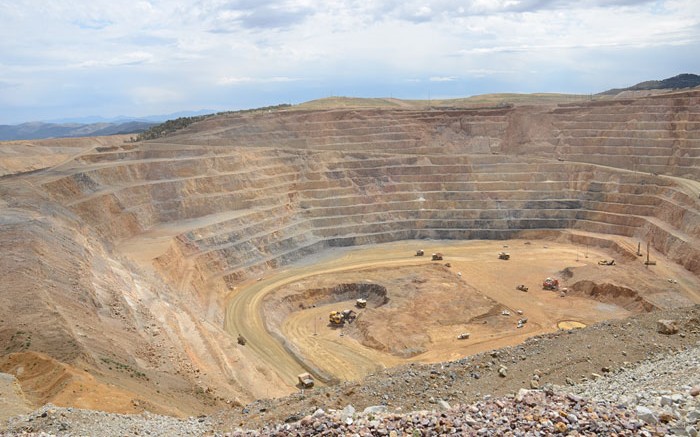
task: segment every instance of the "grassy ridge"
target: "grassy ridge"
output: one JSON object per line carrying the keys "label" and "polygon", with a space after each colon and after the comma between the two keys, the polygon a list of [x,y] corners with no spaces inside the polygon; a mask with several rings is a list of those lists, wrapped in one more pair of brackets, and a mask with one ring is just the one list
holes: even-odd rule
{"label": "grassy ridge", "polygon": [[175,119],[166,121],[163,123],[156,125],[141,133],[137,136],[136,141],[140,141],[151,140],[164,137],[174,132],[182,129],[194,123],[216,116],[248,113],[260,111],[269,111],[283,109],[290,107],[290,104],[280,104],[278,105],[270,106],[234,111],[227,111],[197,116],[186,117],[182,117]]}

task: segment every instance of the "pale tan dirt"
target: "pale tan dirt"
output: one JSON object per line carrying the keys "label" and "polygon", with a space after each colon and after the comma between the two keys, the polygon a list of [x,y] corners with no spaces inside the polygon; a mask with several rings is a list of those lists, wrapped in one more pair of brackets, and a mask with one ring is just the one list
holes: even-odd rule
{"label": "pale tan dirt", "polygon": [[7,373],[0,373],[0,425],[9,418],[14,416],[31,412],[34,408],[30,402],[25,396],[15,376]]}
{"label": "pale tan dirt", "polygon": [[[616,261],[616,266],[599,266],[597,260],[615,258],[617,254],[594,248],[564,244],[545,240],[511,240],[507,241],[406,241],[370,247],[357,248],[300,267],[287,269],[239,288],[231,299],[227,329],[233,335],[242,334],[249,341],[245,346],[266,355],[282,379],[291,385],[296,384],[296,374],[304,371],[303,365],[334,381],[358,379],[379,369],[411,362],[432,363],[457,359],[480,352],[517,344],[529,337],[557,331],[560,322],[588,325],[605,320],[624,318],[644,310],[635,302],[637,298],[665,307],[655,286],[672,278],[678,279],[675,291],[683,305],[700,303],[698,280],[686,271],[664,263],[648,268],[638,259]],[[375,309],[370,302],[365,310],[355,308],[353,298],[293,312],[276,327],[273,323],[280,299],[316,288],[354,282],[379,284],[387,287],[389,303]],[[598,282],[633,288],[638,296],[617,296],[612,293],[595,298],[572,291],[564,298],[557,292],[542,290],[541,283],[548,276],[559,278],[562,289],[570,286],[582,279],[593,277]],[[329,311],[353,308],[359,315],[357,321],[342,328],[328,326]],[[266,332],[264,320],[272,332],[278,332],[297,353],[297,361],[279,358],[283,353],[277,341]],[[477,314],[459,308],[463,301],[470,301],[485,299]],[[425,281],[416,293],[407,291],[415,280]],[[442,262],[430,260],[430,253],[439,251],[445,256]],[[498,253],[505,249],[512,255],[509,261],[498,260]],[[263,315],[257,323],[243,316],[244,312]],[[516,328],[518,318],[529,319],[522,329]],[[456,340],[462,332],[472,333],[468,340]],[[514,289],[520,283],[530,288],[526,293]],[[427,255],[422,257],[413,256],[418,248],[424,249]],[[572,278],[561,274],[566,268],[573,272]],[[303,305],[307,308],[315,303],[309,298]],[[500,315],[504,309],[510,312],[510,316]]]}
{"label": "pale tan dirt", "polygon": [[123,144],[130,137],[125,134],[105,137],[91,138],[74,138],[4,141],[0,143],[0,176],[35,171],[59,165],[98,147],[110,147]]}
{"label": "pale tan dirt", "polygon": [[[690,328],[686,340],[659,338],[653,331],[653,312],[625,337],[625,320],[650,310],[685,308],[700,301],[699,116],[697,91],[637,100],[589,102],[481,109],[416,109],[354,108],[220,116],[192,126],[171,137],[148,143],[121,143],[119,138],[0,144],[0,278],[0,370],[16,376],[23,398],[34,406],[47,402],[129,413],[147,411],[184,416],[237,408],[254,400],[296,393],[296,375],[306,369],[316,375],[320,385],[307,401],[327,396],[328,404],[342,404],[349,384],[362,402],[379,403],[395,369],[438,369],[442,362],[512,344],[513,359],[523,355],[530,366],[536,335],[577,338],[588,343],[550,343],[554,355],[542,361],[554,379],[564,377],[561,361],[576,357],[567,371],[586,373],[605,365],[609,344],[630,344],[629,360],[641,360],[655,345],[682,346],[695,336]],[[388,303],[371,302],[354,324],[342,330],[325,325],[330,310],[351,307],[355,295],[315,302],[307,290],[368,281],[386,287]],[[464,385],[450,399],[529,384],[528,366],[512,380],[479,384],[466,377],[480,368],[463,369]],[[546,276],[557,276],[569,290],[565,297],[540,289]],[[421,393],[401,403],[402,408],[426,404],[436,388],[422,385]],[[655,266],[646,267],[635,253],[638,241],[649,242]],[[556,330],[560,322],[601,327],[569,334]],[[441,264],[413,256],[417,248],[446,255]],[[394,395],[426,380],[409,374]],[[500,250],[511,252],[509,262],[496,259]],[[529,322],[517,329],[518,309]],[[616,260],[616,266],[598,266],[602,258]],[[366,393],[360,380],[381,388]],[[620,329],[612,339],[605,320]],[[517,283],[531,287],[527,294],[515,290]],[[472,334],[468,340],[455,339],[462,331]],[[247,339],[245,346],[235,343],[239,333]],[[481,241],[474,236],[514,240]],[[294,298],[295,308],[280,304]]]}

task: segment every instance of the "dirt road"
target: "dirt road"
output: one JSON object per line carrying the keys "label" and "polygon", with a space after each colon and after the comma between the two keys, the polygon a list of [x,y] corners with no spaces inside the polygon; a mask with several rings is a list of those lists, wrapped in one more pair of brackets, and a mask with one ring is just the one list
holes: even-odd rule
{"label": "dirt road", "polygon": [[[226,330],[233,335],[241,334],[248,340],[248,344],[281,378],[292,386],[298,373],[311,369],[339,380],[357,379],[384,367],[390,367],[407,362],[438,362],[462,357],[482,351],[519,343],[528,337],[557,330],[559,322],[574,322],[585,325],[603,320],[628,317],[631,313],[623,304],[574,296],[560,297],[559,293],[543,291],[540,285],[546,276],[559,276],[563,286],[568,285],[560,273],[567,268],[598,276],[602,283],[617,278],[619,282],[632,282],[639,273],[620,274],[621,270],[647,274],[645,281],[653,281],[657,274],[644,268],[640,261],[620,261],[616,267],[597,266],[598,259],[616,257],[602,249],[547,241],[512,240],[507,242],[491,241],[405,241],[376,246],[330,251],[322,258],[283,270],[273,276],[241,285],[229,303],[226,320]],[[352,306],[353,300],[294,311],[279,327],[284,339],[275,337],[266,330],[262,305],[264,297],[278,289],[305,279],[305,284],[333,280],[334,276],[355,272],[357,281],[368,280],[380,283],[388,277],[368,277],[368,268],[373,271],[409,266],[419,267],[432,264],[429,254],[440,250],[451,265],[455,284],[465,284],[497,302],[499,308],[506,308],[512,316],[497,316],[487,325],[476,323],[436,323],[434,315],[408,310],[401,322],[419,324],[429,337],[427,351],[411,357],[402,357],[368,347],[340,329],[328,327],[327,319],[329,310]],[[680,291],[694,301],[692,289],[697,280],[672,266],[665,266],[658,271],[663,277],[672,274],[682,278],[688,289]],[[394,331],[381,320],[369,320],[378,335],[391,335],[400,338],[403,333]],[[444,291],[435,291],[431,299],[448,302],[459,297],[445,287]],[[529,320],[522,329],[515,329],[519,309]],[[503,249],[512,255],[509,261],[498,260],[497,254]],[[464,331],[472,332],[469,340],[457,341],[455,336]],[[515,286],[522,283],[531,287],[528,293],[516,291]],[[426,257],[413,256],[417,248],[425,249]],[[283,342],[300,352],[295,358]]]}

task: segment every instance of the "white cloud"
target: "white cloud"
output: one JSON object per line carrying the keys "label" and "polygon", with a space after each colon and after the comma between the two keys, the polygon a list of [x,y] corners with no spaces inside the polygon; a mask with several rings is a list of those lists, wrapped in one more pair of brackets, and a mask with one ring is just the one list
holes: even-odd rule
{"label": "white cloud", "polygon": [[76,65],[77,68],[104,68],[120,66],[136,65],[148,63],[153,61],[154,57],[151,53],[140,51],[125,53],[115,57],[96,60],[86,60]]}
{"label": "white cloud", "polygon": [[238,77],[228,76],[220,79],[217,83],[220,85],[235,85],[257,83],[276,83],[293,82],[301,79],[281,76],[277,77],[254,77],[242,76]]}
{"label": "white cloud", "polygon": [[434,76],[429,78],[430,83],[431,82],[449,82],[456,81],[458,77],[452,76]]}
{"label": "white cloud", "polygon": [[[0,38],[7,43],[0,45],[1,82],[15,84],[12,102],[21,101],[23,92],[34,102],[51,101],[53,106],[65,96],[53,90],[70,85],[93,97],[85,111],[100,112],[99,101],[106,97],[95,90],[114,90],[107,106],[122,114],[134,110],[134,103],[172,104],[172,111],[189,108],[190,101],[207,108],[239,102],[243,87],[250,93],[249,100],[255,106],[255,92],[260,94],[261,107],[277,94],[280,101],[312,99],[325,92],[377,93],[389,90],[395,95],[409,98],[424,95],[427,84],[456,93],[476,93],[489,86],[530,91],[548,91],[563,73],[570,91],[610,88],[609,82],[633,84],[640,75],[645,79],[663,78],[682,72],[700,72],[700,57],[692,55],[700,45],[700,0],[386,0],[381,2],[288,0],[136,0],[128,7],[115,1],[99,0],[77,3],[73,0],[0,0]],[[12,104],[0,107],[0,123],[14,113]],[[663,52],[665,62],[649,62]]]}

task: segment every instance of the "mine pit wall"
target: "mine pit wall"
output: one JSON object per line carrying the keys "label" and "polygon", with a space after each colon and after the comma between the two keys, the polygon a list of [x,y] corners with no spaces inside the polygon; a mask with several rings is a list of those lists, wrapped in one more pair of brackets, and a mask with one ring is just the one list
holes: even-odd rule
{"label": "mine pit wall", "polygon": [[[700,181],[700,91],[690,91],[633,100],[611,100],[581,104],[563,105],[551,112],[553,121],[552,134],[548,141],[555,146],[554,152],[568,161],[587,162],[641,172],[665,174]],[[517,146],[518,154],[540,153],[525,142]]]}
{"label": "mine pit wall", "polygon": [[[136,235],[151,227],[229,211],[240,211],[240,216],[182,234],[156,264],[179,284],[185,280],[186,265],[176,257],[189,256],[193,264],[192,286],[198,290],[213,283],[225,294],[242,279],[250,279],[328,247],[361,245],[416,238],[447,239],[507,239],[523,231],[565,231],[569,229],[650,240],[655,248],[695,273],[700,272],[698,201],[682,191],[669,179],[641,172],[651,170],[664,174],[693,176],[700,165],[700,93],[693,92],[647,99],[617,100],[550,107],[442,111],[365,110],[301,111],[246,117],[240,115],[210,119],[168,139],[169,143],[147,143],[127,151],[91,155],[84,160],[100,165],[46,184],[47,189],[112,240]],[[206,136],[206,146],[191,145],[197,129],[212,129]]]}
{"label": "mine pit wall", "polygon": [[700,274],[700,247],[689,242],[661,227],[648,222],[640,232],[644,236],[644,240],[650,242],[653,248],[680,265],[697,275]]}
{"label": "mine pit wall", "polygon": [[[156,268],[168,278],[172,291],[160,284],[162,294],[178,293],[194,320],[221,321],[225,296],[240,282],[330,248],[382,243],[410,239],[470,239],[549,238],[608,248],[626,259],[637,259],[630,248],[605,237],[620,235],[644,242],[695,274],[700,274],[700,201],[663,174],[700,180],[700,119],[697,93],[688,97],[581,105],[528,115],[518,109],[480,115],[473,111],[428,113],[396,111],[383,121],[384,111],[336,111],[332,114],[307,113],[308,129],[292,115],[284,122],[242,118],[245,137],[216,138],[225,148],[191,145],[136,144],[120,151],[98,150],[79,159],[87,166],[70,175],[70,166],[43,186],[56,202],[68,208],[60,214],[75,223],[33,223],[30,216],[12,238],[32,245],[12,243],[29,252],[15,255],[28,261],[5,275],[5,286],[13,281],[32,284],[13,305],[43,305],[47,319],[22,321],[31,325],[50,324],[55,328],[36,331],[31,346],[69,362],[85,358],[85,345],[98,356],[138,357],[152,339],[139,336],[140,327],[151,325],[137,303],[137,270],[110,254],[110,244],[158,227],[230,212],[233,217],[177,234],[164,254],[155,261]],[[118,351],[101,332],[80,337],[78,325],[88,325],[77,316],[65,318],[55,308],[65,308],[95,320],[89,325],[109,327],[117,338],[128,327],[129,339]],[[29,338],[15,336],[20,329],[2,330],[0,334],[20,353]],[[5,307],[5,320],[12,320],[13,313],[38,314],[27,310],[17,311]],[[49,237],[36,226],[56,226]],[[7,239],[14,231],[5,225],[0,234]],[[35,214],[53,218],[53,208]],[[93,245],[84,244],[84,236],[90,233]],[[92,266],[89,275],[75,266]],[[201,308],[191,308],[191,293]],[[90,229],[95,230],[108,241],[104,244]],[[381,131],[391,129],[391,134],[382,138]],[[162,297],[153,292],[152,303]],[[39,250],[51,251],[48,259]]]}
{"label": "mine pit wall", "polygon": [[193,294],[200,306],[200,313],[207,314],[210,321],[223,324],[223,298],[226,293],[211,293],[205,277],[197,265],[193,265],[187,261],[188,254],[181,237],[177,237],[169,246],[165,253],[153,260],[153,265],[167,284],[173,289],[181,293],[188,292]]}

